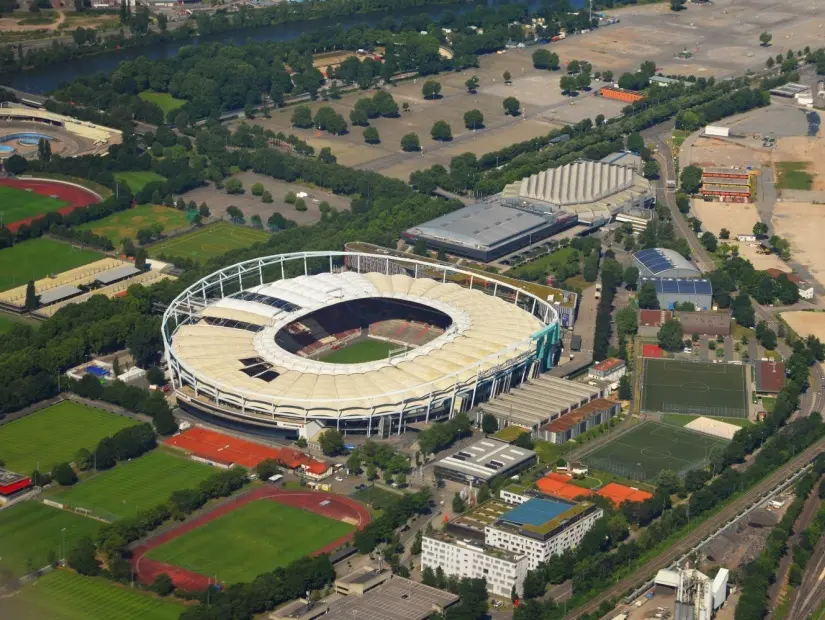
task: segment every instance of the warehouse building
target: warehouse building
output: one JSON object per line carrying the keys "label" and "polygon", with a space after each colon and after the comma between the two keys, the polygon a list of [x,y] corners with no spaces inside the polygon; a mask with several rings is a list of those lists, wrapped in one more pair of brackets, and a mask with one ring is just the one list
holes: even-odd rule
{"label": "warehouse building", "polygon": [[536,204],[576,215],[579,223],[592,227],[600,226],[608,222],[620,212],[635,209],[651,208],[655,202],[655,194],[649,181],[629,166],[583,160],[555,168],[548,169],[505,186],[502,198]]}
{"label": "warehouse building", "polygon": [[436,462],[434,471],[439,476],[462,483],[469,482],[475,484],[488,483],[500,476],[509,477],[535,464],[537,459],[535,452],[493,439],[486,438],[455,451]]}
{"label": "warehouse building", "polygon": [[574,439],[579,435],[596,426],[605,422],[621,413],[621,406],[619,402],[606,399],[597,399],[556,419],[543,427],[539,434],[543,440],[559,445]]}
{"label": "warehouse building", "polygon": [[681,322],[683,333],[687,335],[728,336],[731,332],[731,316],[729,312],[691,312],[684,311],[676,313],[676,318]]}
{"label": "warehouse building", "polygon": [[687,259],[677,252],[673,250],[662,248],[650,248],[638,251],[634,255],[634,260],[639,270],[640,277],[645,278],[698,278],[701,274],[700,270]]}
{"label": "warehouse building", "polygon": [[660,307],[672,310],[676,305],[688,302],[693,304],[699,310],[706,311],[712,308],[712,287],[710,281],[706,279],[688,278],[640,278],[640,287],[650,283],[655,287],[658,300]]}

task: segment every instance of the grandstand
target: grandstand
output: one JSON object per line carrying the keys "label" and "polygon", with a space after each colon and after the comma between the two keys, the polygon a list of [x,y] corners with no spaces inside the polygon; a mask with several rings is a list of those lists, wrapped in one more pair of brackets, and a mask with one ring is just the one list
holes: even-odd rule
{"label": "grandstand", "polygon": [[[360,272],[360,259],[376,259],[375,255],[349,252],[306,252],[256,259],[228,267],[195,283],[174,300],[164,316],[163,329],[166,354],[180,406],[247,423],[303,432],[309,422],[351,432],[380,433],[401,432],[408,423],[449,417],[533,377],[550,365],[559,337],[558,316],[550,302],[501,282],[489,287],[487,276],[465,272],[448,265],[440,266],[440,277],[432,277],[433,265],[410,258],[407,274],[390,273]],[[325,362],[330,352],[349,351],[368,343],[385,345],[363,347],[364,358]],[[454,281],[456,275],[466,276],[466,287]],[[303,266],[303,276],[287,277]],[[279,270],[282,278],[268,282]]]}

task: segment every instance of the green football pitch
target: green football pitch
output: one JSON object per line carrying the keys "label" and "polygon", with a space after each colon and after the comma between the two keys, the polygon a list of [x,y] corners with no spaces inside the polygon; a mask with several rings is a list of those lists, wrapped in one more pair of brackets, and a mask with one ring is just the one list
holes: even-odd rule
{"label": "green football pitch", "polygon": [[0,250],[0,292],[24,285],[30,280],[38,280],[53,274],[59,273],[105,258],[100,253],[75,247],[68,243],[63,243],[47,238],[41,237]]}
{"label": "green football pitch", "polygon": [[49,563],[51,554],[57,559],[60,555],[61,546],[65,538],[66,549],[70,549],[84,536],[94,536],[102,524],[98,521],[34,501],[27,501],[0,511],[0,568],[8,568],[18,577],[31,570],[44,567]]}
{"label": "green football pitch", "polygon": [[28,218],[58,210],[68,204],[64,201],[21,189],[5,186],[0,186],[0,213],[2,213],[2,224],[10,224]]}
{"label": "green football pitch", "polygon": [[247,504],[171,541],[150,551],[148,558],[183,567],[202,574],[217,576],[218,580],[226,583],[249,582],[260,574],[285,566],[346,535],[354,529],[351,525],[264,498]]}
{"label": "green football pitch", "polygon": [[185,607],[172,597],[162,598],[102,578],[85,577],[68,570],[61,569],[42,577],[9,598],[0,598],[0,618],[22,620],[177,620]]}
{"label": "green football pitch", "polygon": [[88,230],[98,235],[108,238],[115,246],[119,246],[122,239],[127,238],[136,239],[137,231],[142,228],[146,228],[159,223],[166,232],[187,226],[185,212],[164,206],[146,204],[116,213],[94,222],[89,222],[76,227],[77,230]]}
{"label": "green football pitch", "polygon": [[621,435],[598,448],[583,459],[589,467],[640,481],[652,480],[661,470],[671,470],[681,475],[707,461],[715,453],[724,450],[727,441],[678,427],[652,422],[646,422]]}
{"label": "green football pitch", "polygon": [[28,474],[38,468],[42,471],[50,471],[53,465],[63,462],[71,462],[80,448],[93,449],[102,438],[109,436],[121,429],[136,424],[131,419],[68,401],[64,401],[4,425],[0,426],[0,457],[4,459],[6,469],[19,473]]}
{"label": "green football pitch", "polygon": [[397,344],[390,343],[385,341],[372,339],[368,338],[357,342],[353,344],[330,352],[320,357],[319,361],[330,363],[343,364],[353,364],[373,361],[387,358],[390,351],[400,348]]}
{"label": "green football pitch", "polygon": [[748,393],[745,377],[745,367],[741,365],[703,363],[664,359],[646,359],[643,372],[643,394],[642,411],[693,414],[722,417],[748,417]]}
{"label": "green football pitch", "polygon": [[155,506],[166,499],[174,491],[193,488],[215,472],[210,467],[167,452],[162,448],[157,448],[148,454],[119,465],[112,469],[98,474],[58,493],[51,499],[70,506],[84,508],[96,515],[108,519],[114,519],[131,516],[138,512]]}
{"label": "green football pitch", "polygon": [[180,257],[202,262],[214,257],[222,255],[231,250],[249,247],[254,244],[268,240],[271,235],[264,231],[222,222],[214,224],[177,237],[160,242],[149,247],[149,256],[156,257],[163,255],[170,257]]}
{"label": "green football pitch", "polygon": [[130,190],[134,193],[139,192],[146,185],[153,182],[165,182],[166,178],[158,174],[151,171],[134,171],[130,172],[119,172],[114,175],[117,180],[127,184]]}

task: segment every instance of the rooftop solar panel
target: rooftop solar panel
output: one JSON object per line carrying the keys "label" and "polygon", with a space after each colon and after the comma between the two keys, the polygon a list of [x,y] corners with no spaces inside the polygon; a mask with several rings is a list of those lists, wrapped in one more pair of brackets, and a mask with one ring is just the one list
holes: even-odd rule
{"label": "rooftop solar panel", "polygon": [[665,293],[676,293],[680,292],[679,282],[672,280],[660,280],[661,291]]}

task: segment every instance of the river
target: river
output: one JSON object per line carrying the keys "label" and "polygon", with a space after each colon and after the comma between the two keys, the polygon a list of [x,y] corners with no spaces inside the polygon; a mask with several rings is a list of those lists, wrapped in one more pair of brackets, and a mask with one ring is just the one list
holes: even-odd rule
{"label": "river", "polygon": [[[447,10],[459,15],[474,8],[480,4],[449,4],[437,6],[415,7],[400,11],[360,14],[341,19],[333,25],[319,20],[286,23],[264,27],[235,30],[185,40],[108,52],[54,64],[2,77],[2,83],[21,91],[38,94],[44,94],[57,88],[61,83],[68,82],[77,77],[91,75],[100,72],[109,74],[115,71],[120,62],[144,56],[154,60],[172,57],[185,45],[220,42],[242,45],[248,40],[263,41],[289,41],[322,27],[337,26],[345,30],[356,26],[377,24],[388,17],[396,19],[417,15],[425,14],[436,20]],[[541,0],[530,0],[528,6],[532,11],[541,5]],[[501,0],[485,0],[488,6],[508,3]],[[570,0],[571,6],[584,6],[584,0]]]}

